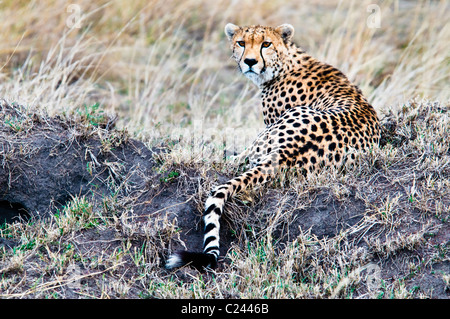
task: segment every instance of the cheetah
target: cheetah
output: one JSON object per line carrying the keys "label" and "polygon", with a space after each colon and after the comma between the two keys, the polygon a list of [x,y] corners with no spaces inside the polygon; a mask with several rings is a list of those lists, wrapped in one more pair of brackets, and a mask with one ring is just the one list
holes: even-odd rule
{"label": "cheetah", "polygon": [[220,219],[226,202],[237,193],[247,188],[265,183],[273,178],[279,172],[293,167],[307,173],[317,171],[330,166],[338,167],[355,159],[354,153],[348,150],[367,150],[380,141],[380,127],[376,112],[356,85],[352,84],[343,73],[331,65],[318,61],[292,42],[294,27],[287,23],[275,28],[261,25],[240,27],[229,23],[225,27],[225,33],[231,43],[232,57],[236,60],[239,70],[260,88],[264,122],[266,126],[245,153],[251,168],[239,176],[212,190],[206,201],[203,217],[204,225],[203,252],[178,251],[167,259],[166,268],[175,268],[188,264],[198,269],[216,268],[219,255],[219,237]]}

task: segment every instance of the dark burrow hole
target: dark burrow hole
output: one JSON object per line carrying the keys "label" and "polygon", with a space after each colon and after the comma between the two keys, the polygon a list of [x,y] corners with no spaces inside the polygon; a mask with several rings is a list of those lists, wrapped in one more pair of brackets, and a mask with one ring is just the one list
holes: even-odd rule
{"label": "dark burrow hole", "polygon": [[26,221],[30,219],[30,216],[27,210],[22,204],[18,203],[11,202],[4,200],[0,200],[0,225],[4,224],[5,223],[12,223],[16,221]]}

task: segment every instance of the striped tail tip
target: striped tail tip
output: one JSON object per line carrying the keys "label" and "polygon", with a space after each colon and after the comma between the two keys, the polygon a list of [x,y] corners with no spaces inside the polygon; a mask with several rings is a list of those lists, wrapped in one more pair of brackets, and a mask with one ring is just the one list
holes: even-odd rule
{"label": "striped tail tip", "polygon": [[195,268],[199,270],[203,270],[205,268],[215,268],[217,264],[217,260],[214,254],[183,251],[177,252],[171,255],[168,259],[165,266],[167,269],[171,269],[181,267],[187,265]]}

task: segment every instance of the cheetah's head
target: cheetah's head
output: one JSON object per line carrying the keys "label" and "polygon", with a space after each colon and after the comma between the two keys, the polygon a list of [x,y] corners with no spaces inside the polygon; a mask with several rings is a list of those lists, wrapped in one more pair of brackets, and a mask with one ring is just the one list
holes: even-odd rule
{"label": "cheetah's head", "polygon": [[287,54],[288,46],[294,33],[294,29],[292,25],[288,24],[284,24],[274,28],[262,26],[251,26],[241,27],[228,23],[225,27],[225,33],[230,41],[233,52],[233,58],[237,61],[239,68],[244,75],[255,83],[259,87],[277,76],[282,68],[282,63],[283,57]]}

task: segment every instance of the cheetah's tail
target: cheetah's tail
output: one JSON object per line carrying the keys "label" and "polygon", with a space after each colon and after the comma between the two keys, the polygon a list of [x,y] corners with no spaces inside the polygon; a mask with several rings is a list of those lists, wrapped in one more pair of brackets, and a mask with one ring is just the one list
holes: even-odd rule
{"label": "cheetah's tail", "polygon": [[217,263],[216,256],[212,254],[203,253],[197,252],[181,251],[175,253],[171,255],[167,261],[166,266],[167,269],[177,268],[182,266],[187,265],[191,266],[199,270],[203,270],[203,268],[215,268]]}
{"label": "cheetah's tail", "polygon": [[[217,260],[219,255],[219,234],[220,224],[219,220],[222,212],[222,209],[227,197],[224,192],[214,191],[207,200],[205,205],[206,209],[203,215],[203,218],[205,226],[204,232],[203,253],[195,252],[183,251],[175,253],[169,257],[166,263],[166,268],[171,269],[181,267],[185,265],[191,266],[200,270],[204,268],[215,268],[217,264]],[[220,190],[222,187],[218,187]]]}
{"label": "cheetah's tail", "polygon": [[205,204],[205,210],[203,217],[205,227],[204,230],[203,253],[199,253],[184,251],[176,253],[169,257],[166,264],[166,268],[170,269],[184,266],[188,264],[198,269],[209,268],[213,268],[217,265],[217,261],[219,256],[219,238],[220,220],[225,202],[235,194],[246,188],[254,185],[257,183],[262,183],[266,182],[270,175],[272,170],[268,170],[270,163],[265,163],[264,168],[261,163],[240,176],[233,179],[224,184],[217,187],[208,198]]}

